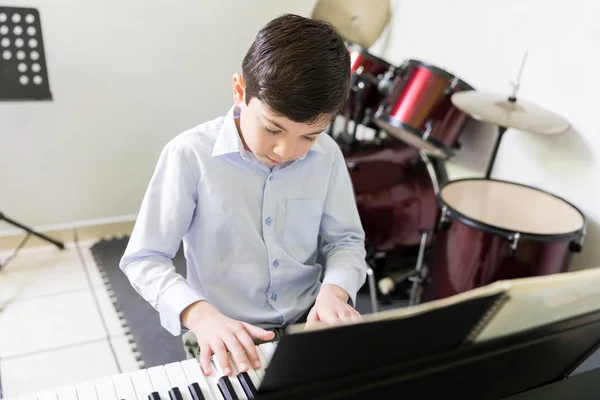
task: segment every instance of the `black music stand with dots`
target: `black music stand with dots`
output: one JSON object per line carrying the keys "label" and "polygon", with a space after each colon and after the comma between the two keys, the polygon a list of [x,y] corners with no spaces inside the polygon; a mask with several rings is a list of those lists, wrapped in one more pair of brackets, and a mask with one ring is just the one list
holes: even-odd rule
{"label": "black music stand with dots", "polygon": [[[45,101],[52,100],[52,95],[50,90],[41,24],[39,12],[34,8],[0,6],[0,101]],[[36,236],[53,244],[60,249],[64,249],[64,244],[32,229],[10,218],[0,211],[0,221],[4,221],[26,231],[27,235],[17,250],[18,251],[32,235]]]}

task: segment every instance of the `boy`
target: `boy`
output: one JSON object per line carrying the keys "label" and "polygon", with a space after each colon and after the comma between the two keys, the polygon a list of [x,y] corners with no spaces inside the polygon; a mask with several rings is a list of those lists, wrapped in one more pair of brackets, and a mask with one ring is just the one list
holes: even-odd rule
{"label": "boy", "polygon": [[[317,322],[334,323],[360,320],[354,308],[356,293],[366,280],[364,237],[346,164],[339,148],[331,137],[322,133],[344,104],[349,93],[350,61],[344,42],[330,25],[295,15],[285,15],[271,21],[259,33],[243,60],[242,73],[233,75],[233,106],[227,115],[200,125],[175,137],[163,149],[141,206],[137,221],[120,266],[136,290],[159,312],[161,324],[174,335],[180,335],[182,324],[198,341],[201,369],[210,375],[210,358],[213,352],[228,376],[232,372],[227,355],[228,350],[242,372],[261,366],[253,341],[275,340],[280,328],[298,321],[308,311],[307,326]],[[171,261],[182,239],[187,263],[187,280],[175,272]],[[322,267],[316,263],[319,236],[323,242],[322,250],[327,260],[322,278]]]}

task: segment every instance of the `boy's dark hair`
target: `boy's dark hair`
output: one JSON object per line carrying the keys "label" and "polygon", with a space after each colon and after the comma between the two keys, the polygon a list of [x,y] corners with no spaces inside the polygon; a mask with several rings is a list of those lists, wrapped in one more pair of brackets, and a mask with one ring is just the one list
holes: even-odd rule
{"label": "boy's dark hair", "polygon": [[314,124],[325,114],[337,114],[348,98],[350,74],[350,56],[343,40],[332,26],[328,23],[290,14],[286,14],[272,20],[260,30],[243,60],[242,71],[246,86],[246,105],[254,96],[274,111],[295,122]]}

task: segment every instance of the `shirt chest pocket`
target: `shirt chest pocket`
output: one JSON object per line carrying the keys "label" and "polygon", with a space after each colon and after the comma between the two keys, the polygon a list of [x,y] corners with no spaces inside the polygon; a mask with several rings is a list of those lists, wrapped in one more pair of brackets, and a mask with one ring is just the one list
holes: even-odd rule
{"label": "shirt chest pocket", "polygon": [[286,205],[286,212],[284,232],[284,242],[287,248],[298,261],[303,262],[311,256],[316,251],[321,220],[323,209],[323,204],[321,200],[307,199],[288,199]]}

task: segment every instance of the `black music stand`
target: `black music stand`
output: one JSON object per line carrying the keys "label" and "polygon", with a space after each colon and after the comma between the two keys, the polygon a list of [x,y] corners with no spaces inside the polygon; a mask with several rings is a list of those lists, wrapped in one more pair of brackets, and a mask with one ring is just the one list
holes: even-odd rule
{"label": "black music stand", "polygon": [[[541,386],[559,381],[567,376],[600,346],[600,309],[521,331],[473,343],[473,333],[467,334],[470,322],[480,318],[490,321],[501,306],[498,297],[488,296],[472,301],[455,303],[436,310],[428,318],[426,313],[398,320],[388,320],[283,336],[271,361],[259,390],[258,400],[285,399],[323,399],[327,398],[360,399],[405,397],[413,395],[422,398],[501,399]],[[474,327],[474,331],[481,332],[481,322]],[[399,395],[390,397],[395,392]]]}
{"label": "black music stand", "polygon": [[34,8],[0,6],[0,101],[52,100],[48,79],[46,59],[39,11]]}
{"label": "black music stand", "polygon": [[[34,8],[0,6],[0,101],[43,101],[52,100],[48,79],[47,66],[39,11]],[[32,235],[36,236],[53,244],[59,248],[64,250],[64,244],[32,229],[6,216],[0,211],[0,221],[4,221],[27,232],[27,235],[22,244]]]}

